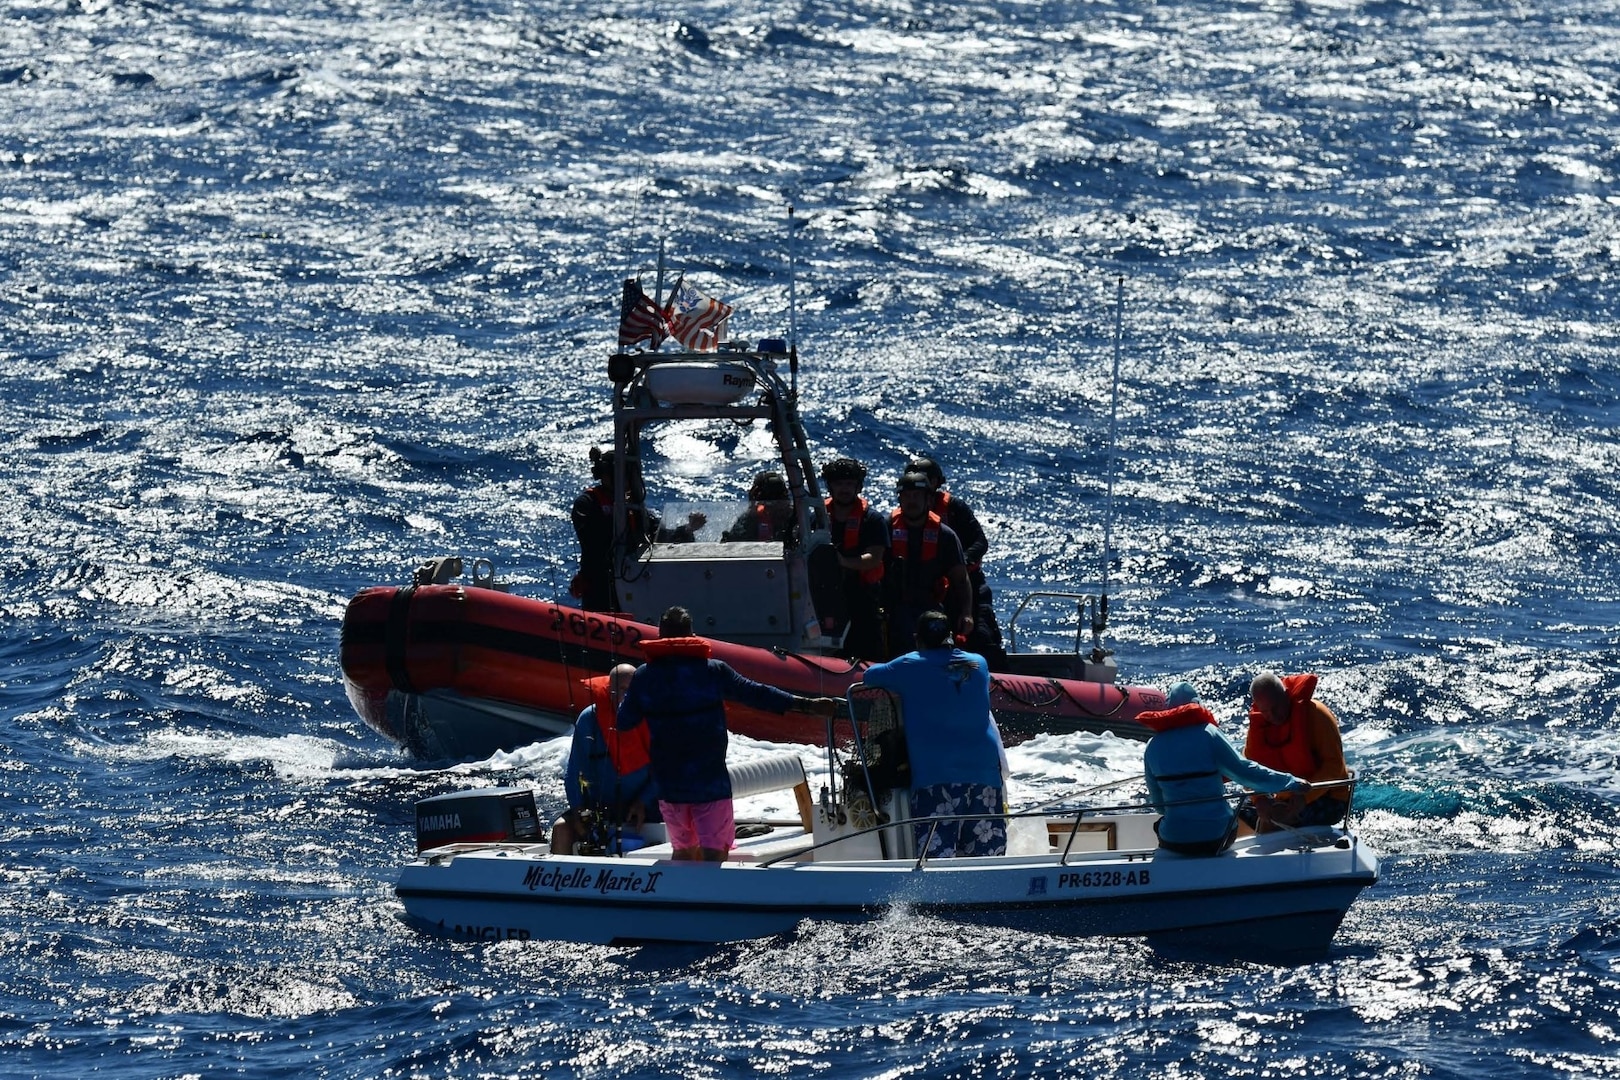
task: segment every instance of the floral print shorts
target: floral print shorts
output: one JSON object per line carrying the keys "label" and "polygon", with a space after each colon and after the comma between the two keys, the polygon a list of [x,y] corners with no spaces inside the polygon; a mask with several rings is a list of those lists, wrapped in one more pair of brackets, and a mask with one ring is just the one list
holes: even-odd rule
{"label": "floral print shorts", "polygon": [[[1002,792],[1000,787],[974,784],[938,784],[910,790],[911,810],[914,817],[960,817],[960,819],[918,823],[914,826],[917,849],[929,858],[1004,855],[1007,847],[1006,819],[1002,817]],[[988,815],[975,818],[970,815]]]}

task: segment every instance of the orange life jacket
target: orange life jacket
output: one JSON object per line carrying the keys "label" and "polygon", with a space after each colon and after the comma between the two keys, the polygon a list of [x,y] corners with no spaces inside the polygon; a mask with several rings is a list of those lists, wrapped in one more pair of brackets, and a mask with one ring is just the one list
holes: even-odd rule
{"label": "orange life jacket", "polygon": [[649,639],[643,640],[640,644],[644,653],[650,661],[672,657],[688,657],[706,660],[712,655],[711,643],[705,639],[696,636]]}
{"label": "orange life jacket", "polygon": [[[940,532],[943,522],[940,516],[930,511],[922,528],[922,543],[919,563],[925,566],[936,559],[938,551]],[[904,560],[909,549],[909,532],[901,510],[897,509],[891,514],[891,550],[895,559]],[[933,585],[932,594],[935,603],[943,603],[948,592],[949,578],[942,575]]]}
{"label": "orange life jacket", "polygon": [[[868,509],[868,502],[863,498],[857,497],[857,509],[842,524],[842,529],[834,529],[833,533],[838,550],[843,554],[859,555],[862,551],[860,544],[860,530]],[[861,582],[874,585],[884,577],[884,568],[881,561],[874,569],[859,571]],[[837,525],[832,519],[833,500],[827,497],[825,504],[828,512],[830,525]]]}
{"label": "orange life jacket", "polygon": [[1214,725],[1218,722],[1213,714],[1208,708],[1197,702],[1189,702],[1169,709],[1144,712],[1135,716],[1135,720],[1157,733],[1179,728],[1200,725]]}
{"label": "orange life jacket", "polygon": [[[591,495],[604,516],[611,518],[613,511],[613,495],[601,482],[587,488],[587,494]],[[640,529],[640,517],[639,512],[633,509],[628,509],[626,521],[631,534],[635,535]]]}
{"label": "orange life jacket", "polygon": [[765,503],[757,503],[753,509],[756,519],[756,539],[763,541],[768,541],[776,539],[775,530],[769,509]]}
{"label": "orange life jacket", "polygon": [[595,716],[604,744],[616,773],[622,778],[647,767],[650,761],[650,733],[645,725],[638,726],[627,734],[619,733],[616,724],[616,709],[611,699],[609,688],[611,680],[609,676],[598,676],[584,682],[595,707]]}
{"label": "orange life jacket", "polygon": [[[922,543],[921,561],[926,562],[933,560],[937,555],[942,518],[930,510],[922,531]],[[891,514],[891,544],[897,549],[909,543],[909,532],[901,511],[897,509]],[[897,558],[905,558],[903,554]]]}
{"label": "orange life jacket", "polygon": [[1313,751],[1308,734],[1310,705],[1318,680],[1316,674],[1301,674],[1281,677],[1291,704],[1289,720],[1283,724],[1269,724],[1263,720],[1251,719],[1251,730],[1258,732],[1258,741],[1266,750],[1264,764],[1303,778],[1311,778],[1321,765]]}
{"label": "orange life jacket", "polygon": [[[934,492],[934,502],[931,511],[938,516],[942,522],[949,524],[949,510],[952,498],[948,491],[942,488]],[[980,568],[980,564],[976,562],[968,562],[967,566],[970,572],[977,572]],[[963,538],[964,558],[966,555],[967,541]]]}

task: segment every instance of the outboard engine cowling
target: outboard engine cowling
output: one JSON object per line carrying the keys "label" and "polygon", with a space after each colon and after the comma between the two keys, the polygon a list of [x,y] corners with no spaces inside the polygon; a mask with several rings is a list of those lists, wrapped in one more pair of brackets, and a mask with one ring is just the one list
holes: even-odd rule
{"label": "outboard engine cowling", "polygon": [[418,801],[416,805],[416,839],[418,852],[453,843],[538,842],[542,836],[532,789],[511,787],[452,792]]}

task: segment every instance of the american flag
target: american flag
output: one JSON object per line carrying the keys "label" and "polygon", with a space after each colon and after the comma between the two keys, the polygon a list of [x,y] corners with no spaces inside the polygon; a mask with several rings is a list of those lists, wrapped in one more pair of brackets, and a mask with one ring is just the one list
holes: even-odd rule
{"label": "american flag", "polygon": [[726,322],[733,310],[731,306],[702,294],[685,282],[683,277],[677,284],[671,295],[666,311],[670,334],[687,349],[697,351],[711,351],[716,349],[726,330]]}
{"label": "american flag", "polygon": [[618,345],[621,350],[645,342],[654,350],[672,332],[665,315],[643,291],[639,279],[625,279],[623,286]]}

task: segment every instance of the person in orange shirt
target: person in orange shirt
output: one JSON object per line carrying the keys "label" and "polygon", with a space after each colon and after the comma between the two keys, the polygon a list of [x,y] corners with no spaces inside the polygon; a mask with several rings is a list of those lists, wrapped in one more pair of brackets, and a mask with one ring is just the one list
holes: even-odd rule
{"label": "person in orange shirt", "polygon": [[[1244,756],[1267,767],[1292,774],[1315,784],[1349,778],[1336,715],[1313,697],[1319,678],[1314,674],[1283,676],[1265,671],[1251,682],[1250,717]],[[1298,828],[1339,824],[1348,813],[1349,786],[1317,788],[1303,795],[1253,796],[1241,813],[1245,821],[1260,833],[1284,827]]]}

